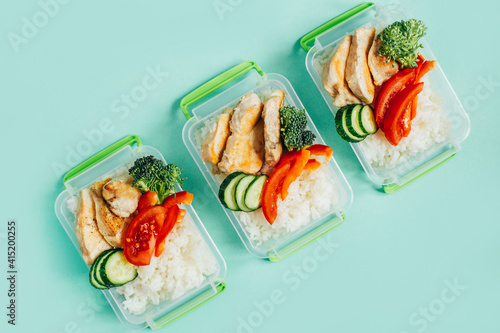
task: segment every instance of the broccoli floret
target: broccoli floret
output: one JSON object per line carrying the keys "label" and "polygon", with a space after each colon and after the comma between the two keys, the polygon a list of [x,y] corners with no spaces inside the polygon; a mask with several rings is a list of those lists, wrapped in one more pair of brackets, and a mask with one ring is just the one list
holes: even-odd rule
{"label": "broccoli floret", "polygon": [[305,110],[290,106],[285,106],[280,111],[281,133],[284,143],[288,150],[296,149],[300,149],[313,143],[315,139],[315,135],[310,131],[306,130],[307,122],[307,118]]}
{"label": "broccoli floret", "polygon": [[302,140],[303,146],[310,146],[314,143],[315,137],[315,135],[309,130],[307,130],[302,133]]}
{"label": "broccoli floret", "polygon": [[388,58],[388,62],[391,60],[396,60],[404,67],[416,67],[417,51],[418,48],[423,46],[417,42],[426,34],[427,28],[423,22],[419,20],[412,19],[405,21],[395,22],[384,29],[379,35],[379,37],[383,43],[380,47],[378,54]]}
{"label": "broccoli floret", "polygon": [[155,191],[158,196],[158,204],[161,204],[167,196],[175,192],[175,184],[178,183],[182,185],[183,180],[180,176],[182,170],[173,164],[163,165],[165,164],[151,155],[137,159],[129,170],[129,175],[134,178],[132,185],[143,192],[150,191]]}

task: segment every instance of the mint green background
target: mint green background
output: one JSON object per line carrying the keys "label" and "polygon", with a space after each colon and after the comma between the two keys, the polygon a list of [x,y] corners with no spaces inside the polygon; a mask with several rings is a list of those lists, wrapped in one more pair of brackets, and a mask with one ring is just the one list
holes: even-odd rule
{"label": "mint green background", "polygon": [[[498,317],[500,308],[499,175],[500,152],[498,99],[500,88],[499,84],[490,92],[481,86],[482,78],[500,82],[498,26],[499,2],[401,1],[414,17],[424,20],[430,29],[427,40],[461,101],[465,101],[479,93],[478,106],[467,108],[472,124],[471,133],[454,159],[397,194],[388,196],[374,189],[349,146],[335,134],[332,116],[304,67],[305,55],[296,42],[304,33],[359,3],[350,1],[238,1],[221,21],[211,1],[150,1],[134,2],[70,1],[16,54],[7,39],[8,32],[20,33],[23,16],[30,17],[41,9],[36,1],[1,1],[0,8],[1,99],[2,183],[0,206],[0,262],[5,272],[6,220],[16,218],[19,226],[18,253],[18,327],[9,327],[2,309],[1,332],[126,332],[108,305],[102,305],[104,297],[87,283],[87,271],[54,214],[53,205],[62,188],[61,177],[52,169],[53,162],[65,163],[68,147],[75,148],[85,137],[82,131],[97,128],[101,119],[110,118],[114,128],[92,147],[92,154],[128,134],[138,134],[145,144],[158,148],[168,161],[182,166],[188,179],[184,187],[196,195],[194,205],[227,262],[227,290],[219,297],[163,330],[174,332],[237,332],[239,318],[255,317],[256,303],[271,299],[279,288],[286,299],[253,331],[258,332],[418,332],[500,332]],[[203,178],[181,141],[181,131],[185,120],[178,107],[180,98],[205,81],[236,64],[249,59],[256,60],[266,72],[283,74],[290,80],[326,142],[334,148],[334,156],[354,190],[354,203],[344,224],[330,234],[337,248],[296,286],[284,281],[296,266],[312,264],[318,242],[277,264],[252,257],[245,249],[214,197],[206,194]],[[125,119],[112,112],[112,102],[142,82],[147,66],[157,66],[170,75]],[[421,307],[437,306],[447,279],[468,287],[427,326],[412,326],[408,318]],[[1,308],[7,305],[6,282],[3,273],[0,277]]]}

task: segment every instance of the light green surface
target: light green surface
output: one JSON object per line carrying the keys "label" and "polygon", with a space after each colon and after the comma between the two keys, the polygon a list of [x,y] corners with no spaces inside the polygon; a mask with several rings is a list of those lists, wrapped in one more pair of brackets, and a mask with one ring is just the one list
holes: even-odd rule
{"label": "light green surface", "polygon": [[[17,219],[19,226],[18,327],[7,326],[5,314],[0,324],[1,332],[111,332],[126,331],[100,293],[88,285],[85,268],[54,214],[52,205],[62,188],[62,175],[81,160],[129,134],[138,134],[144,143],[158,148],[168,161],[182,166],[188,179],[183,187],[195,193],[194,206],[225,259],[228,267],[226,291],[189,315],[169,325],[162,331],[181,332],[410,332],[500,332],[497,316],[500,310],[499,219],[497,214],[500,198],[500,140],[495,136],[500,118],[496,105],[500,90],[500,70],[498,65],[497,2],[470,3],[419,1],[401,1],[413,15],[429,25],[427,40],[471,118],[472,131],[455,158],[394,195],[385,195],[369,182],[349,145],[340,140],[334,130],[334,120],[304,67],[304,53],[297,41],[307,32],[360,3],[347,1],[215,1],[111,3],[70,0],[15,54],[7,38],[10,31],[20,35],[25,15],[30,20],[41,9],[37,1],[5,2],[0,3],[0,29],[2,36],[1,109],[3,151],[1,162],[4,189],[0,199],[2,268],[5,272],[6,219]],[[217,74],[249,58],[255,60],[268,72],[281,73],[290,80],[326,142],[333,147],[336,159],[354,190],[354,201],[346,222],[326,236],[278,264],[251,257],[242,244],[182,143],[181,132],[185,119],[178,105],[182,97]],[[6,280],[0,279],[1,306],[6,307]],[[455,280],[468,287],[454,294],[447,285]],[[147,93],[139,102],[120,101],[128,95]],[[436,312],[426,318],[418,312],[431,306]],[[56,163],[61,172],[53,171]]]}

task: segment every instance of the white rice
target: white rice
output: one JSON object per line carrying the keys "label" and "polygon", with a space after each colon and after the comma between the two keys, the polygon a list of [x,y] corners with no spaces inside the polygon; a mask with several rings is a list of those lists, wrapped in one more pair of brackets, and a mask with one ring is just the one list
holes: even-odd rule
{"label": "white rice", "polygon": [[217,268],[217,262],[211,251],[199,232],[190,216],[187,214],[182,222],[177,224],[167,238],[164,252],[157,258],[153,256],[150,265],[138,267],[138,276],[135,280],[117,288],[117,292],[126,298],[122,305],[133,314],[139,315],[145,312],[149,305],[156,305],[166,300],[174,300],[180,298],[189,291],[199,287],[206,281],[206,277],[216,272]]}
{"label": "white rice", "polygon": [[428,150],[434,145],[445,141],[448,137],[452,128],[452,123],[442,106],[442,98],[432,88],[432,84],[425,76],[422,81],[424,85],[423,91],[418,96],[417,114],[411,125],[411,131],[408,137],[402,139],[398,145],[394,146],[389,143],[385,137],[384,133],[379,129],[376,134],[369,136],[359,144],[369,162],[374,168],[391,169],[405,162],[411,157]]}
{"label": "white rice", "polygon": [[295,231],[313,222],[318,220],[331,211],[331,210],[338,202],[338,194],[330,171],[324,163],[320,168],[311,172],[307,171],[302,173],[300,177],[290,185],[288,197],[283,201],[279,197],[277,206],[278,210],[277,218],[272,225],[268,223],[261,209],[255,211],[250,213],[240,212],[234,212],[246,230],[250,239],[255,242],[257,246],[272,238],[276,239],[284,235]]}
{"label": "white rice", "polygon": [[[150,305],[158,305],[161,301],[178,299],[191,290],[199,287],[207,280],[206,276],[214,274],[217,270],[217,262],[212,252],[198,230],[190,215],[187,213],[181,223],[177,223],[166,239],[164,252],[157,258],[153,256],[150,265],[138,267],[138,276],[135,280],[117,288],[117,292],[125,297],[123,304],[124,308],[136,315],[143,314]],[[102,176],[96,181],[110,177],[114,179],[127,176],[131,164],[116,169]],[[67,209],[76,216],[79,197],[75,195],[67,198]]]}

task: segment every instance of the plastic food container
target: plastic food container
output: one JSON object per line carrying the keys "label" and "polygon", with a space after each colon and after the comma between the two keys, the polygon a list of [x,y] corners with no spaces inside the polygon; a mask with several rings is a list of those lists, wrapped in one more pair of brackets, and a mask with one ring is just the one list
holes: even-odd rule
{"label": "plastic food container", "polygon": [[[187,211],[212,253],[217,263],[217,269],[211,276],[207,276],[205,282],[198,289],[189,291],[179,299],[165,301],[155,306],[150,306],[142,315],[134,315],[123,307],[124,296],[116,292],[115,288],[103,291],[105,297],[122,323],[129,327],[139,329],[147,327],[154,329],[159,329],[178,319],[219,294],[225,289],[224,277],[226,272],[226,263],[201,222],[192,206],[186,206]],[[75,232],[75,217],[67,208],[67,200],[82,189],[88,187],[106,174],[123,167],[143,156],[152,155],[166,163],[161,153],[151,146],[143,146],[138,136],[128,136],[112,145],[88,159],[67,173],[63,179],[65,190],[57,197],[55,205],[55,213],[81,257],[81,253]],[[182,190],[178,185],[177,190]],[[82,279],[88,278],[82,275]]]}
{"label": "plastic food container", "polygon": [[[183,129],[183,141],[219,202],[218,193],[222,179],[212,175],[210,166],[206,165],[201,158],[201,144],[197,134],[204,125],[204,122],[212,117],[217,116],[228,106],[235,106],[242,95],[253,92],[259,95],[266,91],[281,89],[286,93],[284,104],[304,109],[303,105],[288,80],[280,74],[265,74],[261,69],[258,64],[252,61],[247,61],[230,69],[201,86],[183,98],[181,102],[181,109],[188,120]],[[300,249],[333,229],[344,221],[345,215],[353,200],[352,190],[334,159],[332,158],[328,166],[338,192],[338,205],[324,216],[294,232],[283,235],[277,239],[271,239],[261,244],[251,239],[241,220],[230,210],[221,205],[236,231],[249,252],[259,258],[267,258],[272,261],[278,261]],[[316,128],[308,115],[308,125],[310,129],[316,136],[316,143],[324,143]],[[192,106],[192,117],[188,110]],[[250,72],[254,68],[256,72]]]}
{"label": "plastic food container", "polygon": [[[412,157],[408,160],[390,169],[372,167],[359,143],[351,143],[351,146],[368,176],[374,183],[381,185],[386,193],[393,193],[416,180],[450,159],[461,149],[460,143],[466,139],[470,130],[470,120],[442,70],[438,63],[438,68],[426,74],[432,84],[432,88],[441,96],[445,111],[448,115],[452,123],[452,128],[448,139]],[[307,70],[334,116],[339,109],[332,105],[333,99],[322,86],[321,69],[317,63],[331,55],[334,49],[346,35],[351,34],[358,28],[364,26],[376,26],[381,23],[391,23],[412,18],[401,6],[393,5],[383,7],[372,3],[364,3],[336,17],[302,37],[300,41],[301,47],[307,52],[306,63]],[[436,59],[424,38],[421,41],[425,48],[419,50],[426,59],[432,60]]]}

